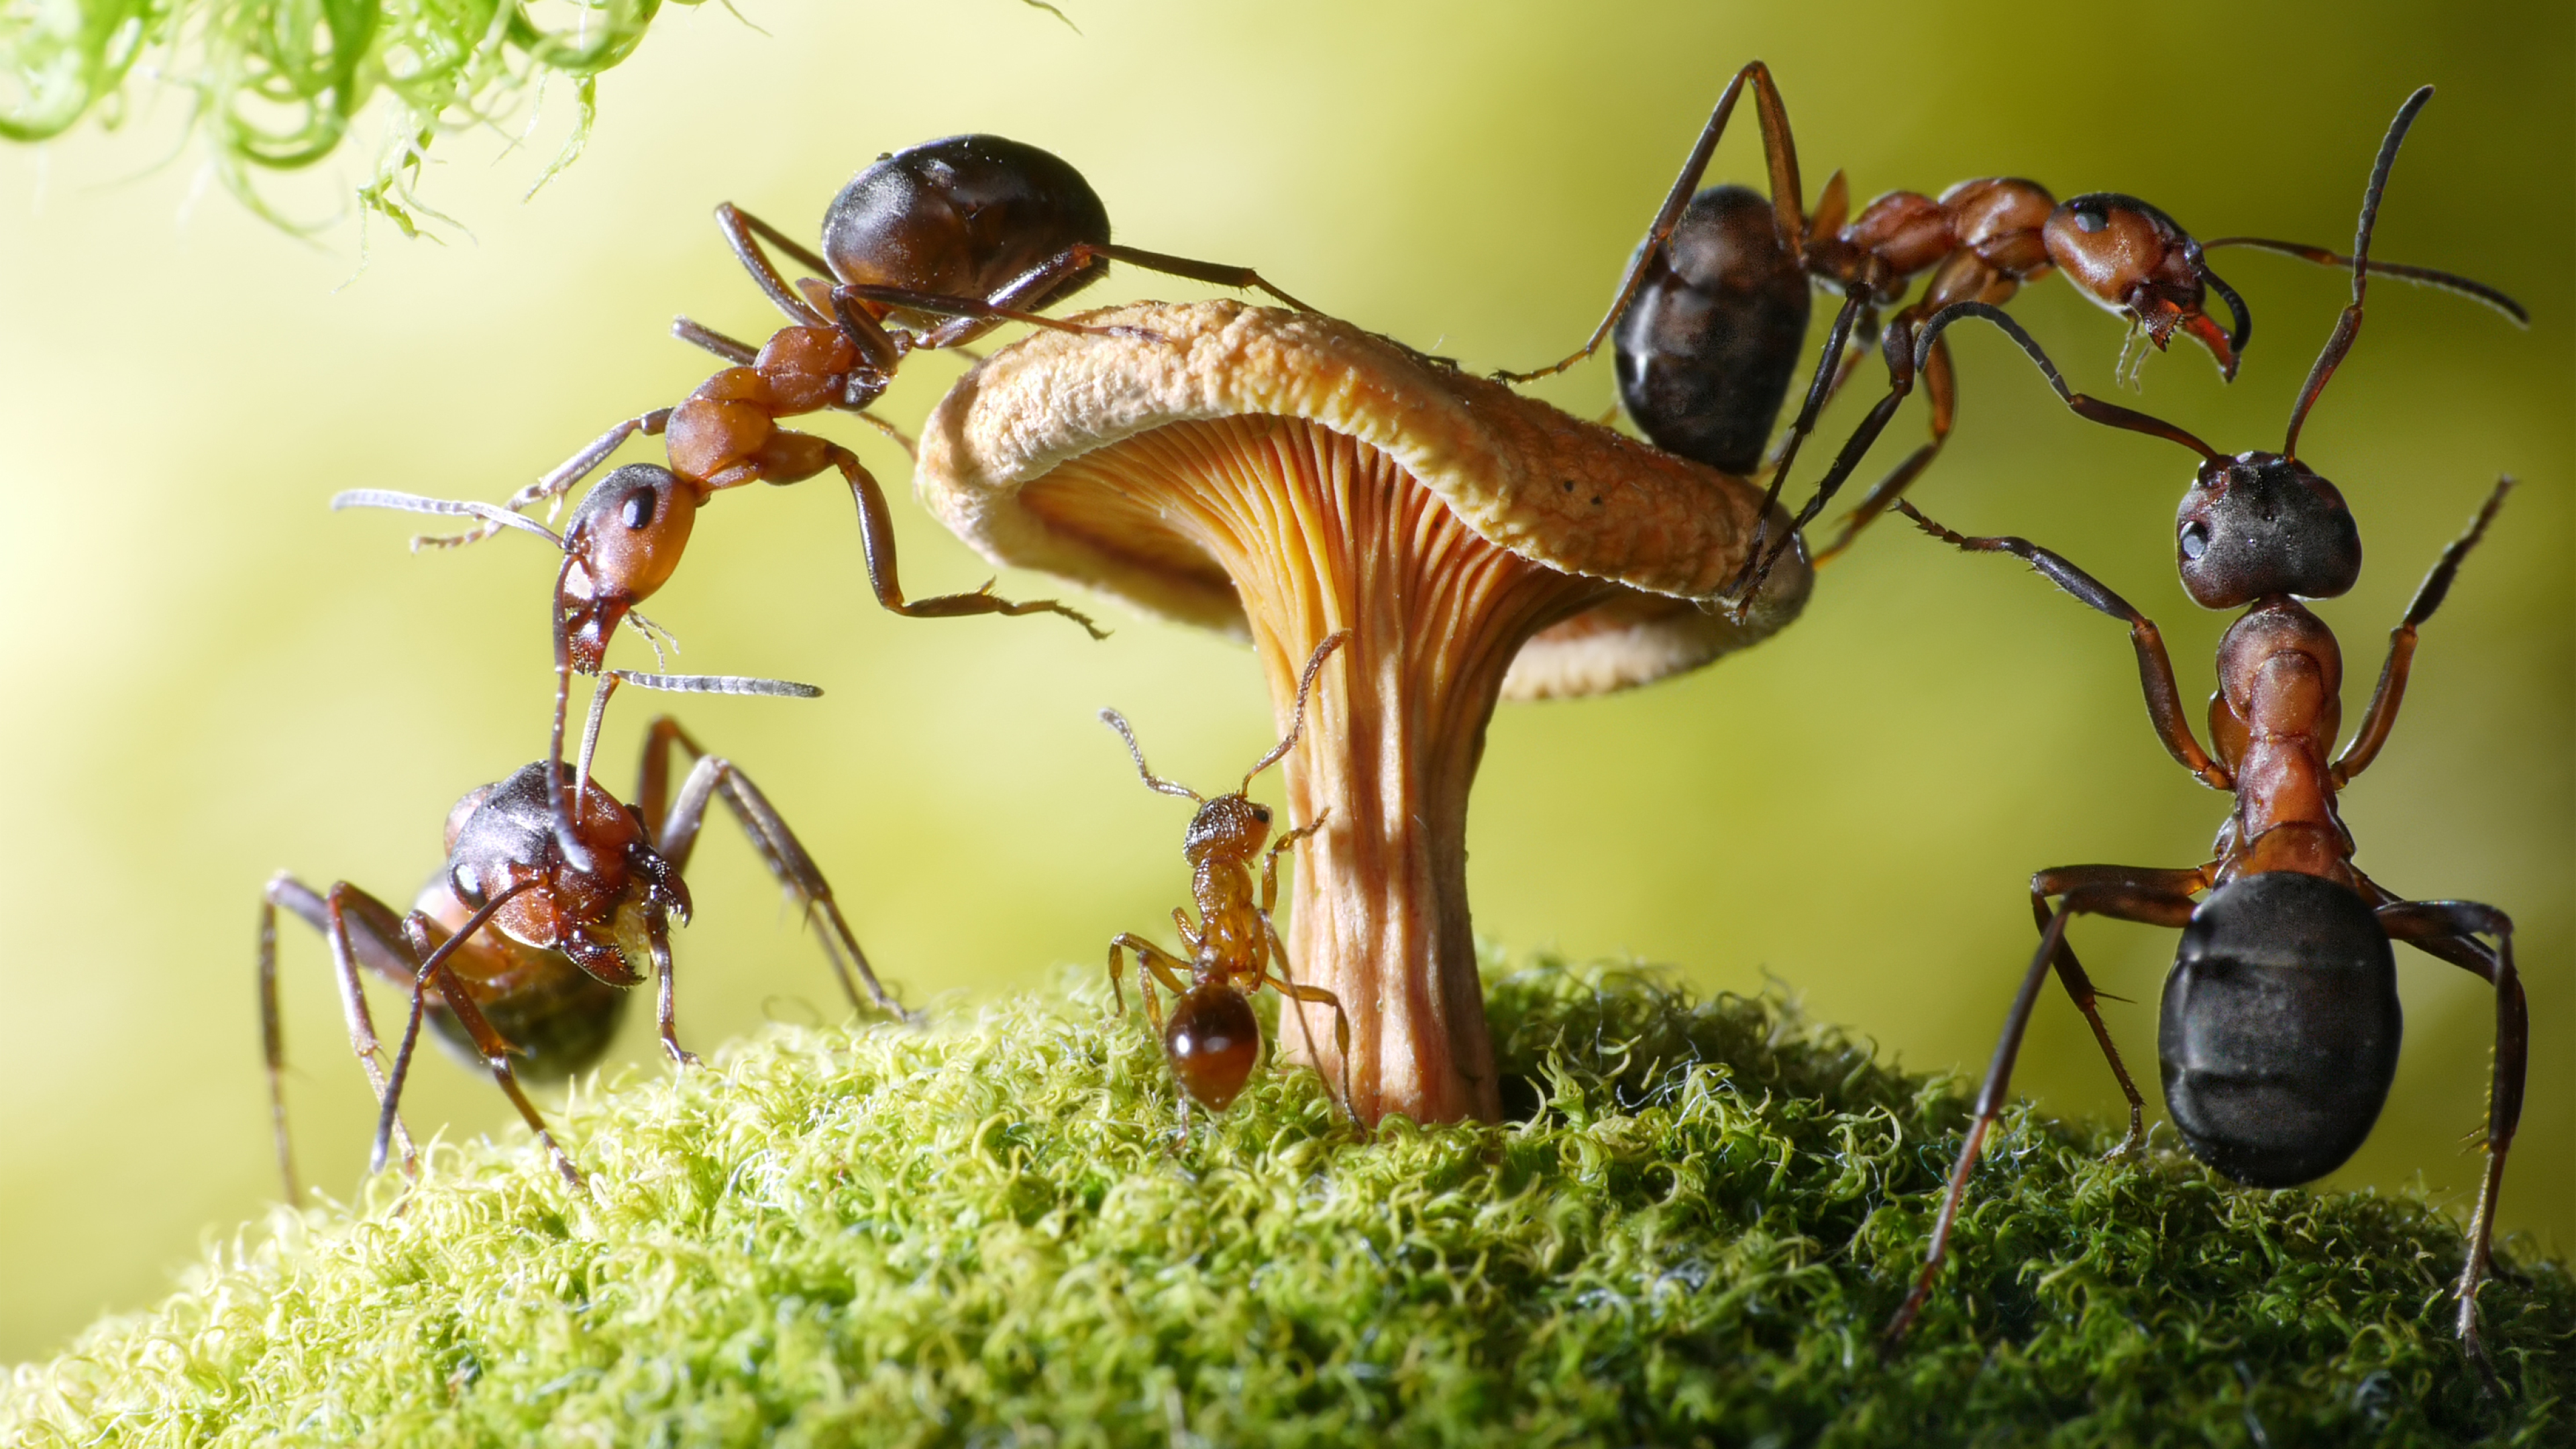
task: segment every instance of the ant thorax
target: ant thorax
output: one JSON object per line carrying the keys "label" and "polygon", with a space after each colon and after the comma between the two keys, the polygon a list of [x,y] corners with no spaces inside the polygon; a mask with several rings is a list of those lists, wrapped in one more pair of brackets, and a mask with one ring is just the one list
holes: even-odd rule
{"label": "ant thorax", "polygon": [[2235,777],[2234,843],[2226,875],[2292,870],[2351,883],[2349,838],[2339,818],[2328,759],[2340,726],[2341,655],[2337,641],[2322,621],[2293,599],[2278,597],[2259,601],[2223,635],[2216,657],[2221,688],[2210,704],[2211,732],[2219,759]]}

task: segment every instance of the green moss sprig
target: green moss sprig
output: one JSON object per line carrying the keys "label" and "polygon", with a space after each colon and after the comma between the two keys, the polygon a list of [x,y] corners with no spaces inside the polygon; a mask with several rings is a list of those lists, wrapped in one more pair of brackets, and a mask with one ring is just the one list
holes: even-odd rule
{"label": "green moss sprig", "polygon": [[1154,1044],[1094,998],[1010,1000],[943,1029],[778,1030],[725,1052],[713,1071],[643,1075],[577,1101],[563,1124],[598,1193],[578,1199],[523,1137],[439,1146],[417,1190],[380,1178],[357,1207],[276,1213],[155,1311],[98,1325],[67,1354],[0,1387],[0,1439],[34,1443],[522,1443],[531,1437],[640,1443],[1465,1444],[2567,1443],[2576,1373],[2576,1285],[2558,1262],[2508,1256],[2482,1302],[2509,1401],[2487,1401],[2447,1332],[2459,1229],[2427,1204],[2373,1195],[2243,1191],[2169,1149],[2135,1165],[2098,1161],[2109,1135],[2014,1111],[1979,1177],[1943,1289],[1905,1349],[1882,1363],[1876,1337],[1909,1284],[1965,1114],[1953,1081],[1905,1074],[1773,1001],[1692,998],[1654,975],[1543,967],[1490,979],[1488,1000],[1515,1122],[1418,1129],[1397,1118],[1359,1139],[1310,1073],[1266,1071],[1227,1115],[1178,1138],[1179,1106]]}

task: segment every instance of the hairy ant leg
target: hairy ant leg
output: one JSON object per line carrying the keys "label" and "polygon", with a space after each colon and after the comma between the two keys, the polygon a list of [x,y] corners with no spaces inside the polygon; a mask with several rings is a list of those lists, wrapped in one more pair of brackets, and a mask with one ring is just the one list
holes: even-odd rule
{"label": "hairy ant leg", "polygon": [[793,325],[828,327],[832,321],[814,310],[786,281],[761,245],[764,240],[784,252],[818,278],[835,276],[829,262],[785,233],[730,202],[722,202],[714,212],[721,231],[742,266]]}
{"label": "hairy ant leg", "polygon": [[1739,70],[1727,85],[1648,228],[1604,316],[1582,346],[1557,362],[1526,372],[1495,372],[1497,380],[1518,383],[1558,374],[1595,354],[1637,297],[1653,258],[1671,238],[1696,192],[1739,97],[1749,83],[1753,90],[1764,144],[1779,237],[1791,255],[1802,249],[1806,236],[1806,222],[1794,144],[1783,104],[1766,64],[1755,60]]}
{"label": "hairy ant leg", "polygon": [[509,902],[540,883],[529,879],[493,894],[450,938],[431,947],[428,931],[435,924],[419,911],[404,919],[405,935],[423,962],[411,979],[412,1003],[406,1029],[385,1094],[371,1161],[371,1170],[380,1170],[425,1013],[427,989],[434,983],[485,1062],[494,1079],[551,1156],[560,1173],[576,1190],[588,1191],[586,1179],[552,1135],[539,1112],[519,1084],[508,1058],[517,1050],[493,1028],[449,965],[450,958],[476,933],[490,927],[493,918]]}
{"label": "hairy ant leg", "polygon": [[[2141,885],[2176,896],[2187,896],[2209,888],[2212,872],[2206,867],[2191,870],[2141,871],[2131,867],[2064,866],[2035,873],[2030,882],[2031,902],[2036,926],[2045,937],[2053,914],[2048,899],[2093,887]],[[2143,1099],[2097,1009],[2098,993],[2062,931],[2058,948],[2052,959],[2069,997],[2084,1016],[2113,1073],[2128,1105],[2129,1127],[2121,1142],[2105,1154],[2107,1160],[2132,1156],[2144,1147]]]}
{"label": "hairy ant leg", "polygon": [[[259,915],[257,969],[265,1059],[270,1092],[275,1142],[286,1198],[292,1204],[300,1195],[292,1157],[283,1093],[284,1052],[276,980],[276,911],[281,905],[327,938],[351,1047],[381,1105],[387,1091],[379,1042],[359,978],[360,965],[392,983],[408,984],[417,962],[404,944],[401,915],[368,893],[341,881],[325,897],[281,871],[264,887]],[[408,1174],[417,1176],[417,1153],[407,1128],[397,1119],[395,1126]]]}
{"label": "hairy ant leg", "polygon": [[[674,870],[685,873],[711,800],[721,798],[772,875],[809,916],[819,914],[830,929],[818,933],[852,1008],[864,1010],[871,1005],[906,1022],[914,1019],[881,985],[840,908],[831,885],[787,822],[747,774],[725,757],[708,753],[678,722],[666,716],[654,719],[648,729],[635,806],[647,833],[656,839],[658,851]],[[694,763],[675,796],[669,796],[669,762],[674,751],[685,753]],[[676,1052],[665,1015],[665,1048]],[[864,983],[867,999],[862,1001],[858,983]]]}
{"label": "hairy ant leg", "polygon": [[2457,1331],[2465,1350],[2494,1393],[2502,1390],[2484,1350],[2476,1313],[2476,1295],[2490,1262],[2495,1208],[2508,1151],[2517,1129],[2524,1095],[2529,1049],[2528,1009],[2513,958],[2513,925],[2504,912],[2477,902],[2454,901],[2397,901],[2377,908],[2376,916],[2391,938],[2423,946],[2429,941],[2486,935],[2497,942],[2491,967],[2477,972],[2491,983],[2496,992],[2496,1027],[2486,1144],[2488,1159],[2470,1232],[2470,1245],[2457,1288],[2459,1304]]}
{"label": "hairy ant leg", "polygon": [[2429,620],[2443,602],[2465,557],[2481,540],[2515,480],[2502,477],[2461,537],[2448,544],[2423,581],[2397,627],[2392,630],[2388,655],[2371,700],[2354,735],[2330,767],[2330,779],[2338,789],[2363,772],[2375,760],[2393,728],[2405,694],[2420,626]]}
{"label": "hairy ant leg", "polygon": [[890,508],[881,486],[852,452],[832,444],[830,464],[839,468],[849,485],[858,514],[865,567],[876,602],[889,611],[908,618],[945,618],[987,614],[1015,617],[1038,613],[1059,614],[1080,626],[1096,640],[1108,636],[1089,616],[1054,599],[1013,601],[991,593],[991,581],[978,591],[906,601],[897,570],[895,537]]}
{"label": "hairy ant leg", "polygon": [[2094,609],[2128,624],[2147,708],[2161,742],[2176,761],[2214,789],[2232,789],[2232,776],[2200,746],[2184,712],[2174,668],[2157,626],[2117,594],[2060,555],[2015,536],[1967,537],[1939,524],[1901,500],[1895,506],[1925,532],[1966,552],[2003,552],[2020,558],[2066,593]]}
{"label": "hairy ant leg", "polygon": [[1140,992],[1155,1041],[1160,1044],[1166,1028],[1165,1017],[1153,988],[1153,978],[1159,978],[1165,988],[1178,997],[1187,996],[1189,987],[1184,977],[1189,970],[1189,964],[1136,934],[1122,932],[1112,938],[1108,955],[1108,970],[1118,1014],[1124,1016],[1123,982],[1124,960],[1123,950],[1136,952]]}
{"label": "hairy ant leg", "polygon": [[2079,913],[2177,928],[2189,922],[2195,906],[2189,895],[2174,892],[2162,884],[2183,873],[2146,868],[2124,873],[2117,867],[2093,867],[2103,873],[2065,893],[2051,917],[2016,996],[1973,1109],[1973,1119],[1949,1179],[1923,1270],[1885,1333],[1883,1342],[1891,1347],[1905,1336],[1932,1290],[1973,1171],[1993,1125],[2003,1110],[2013,1069],[2041,987],[2058,956],[2069,921]]}

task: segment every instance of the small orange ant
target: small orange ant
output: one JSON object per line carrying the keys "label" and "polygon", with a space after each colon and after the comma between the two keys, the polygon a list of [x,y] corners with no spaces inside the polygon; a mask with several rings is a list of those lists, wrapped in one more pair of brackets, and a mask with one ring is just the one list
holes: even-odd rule
{"label": "small orange ant", "polygon": [[[1192,892],[1199,919],[1195,928],[1182,908],[1173,909],[1173,922],[1194,956],[1187,962],[1133,933],[1119,933],[1108,947],[1108,973],[1122,1018],[1124,951],[1133,950],[1147,1017],[1186,1096],[1220,1113],[1240,1094],[1261,1052],[1262,1033],[1248,997],[1266,984],[1297,1002],[1330,1005],[1344,1068],[1340,1104],[1350,1114],[1349,1021],[1335,993],[1293,982],[1284,943],[1273,922],[1279,856],[1323,826],[1321,817],[1282,835],[1263,853],[1272,818],[1271,808],[1248,801],[1252,780],[1287,754],[1300,736],[1306,700],[1327,657],[1350,637],[1346,629],[1324,638],[1303,669],[1289,730],[1247,773],[1236,791],[1212,799],[1150,772],[1129,722],[1114,709],[1103,709],[1099,717],[1122,737],[1147,787],[1199,803],[1185,836],[1184,855],[1193,868]],[[1167,1021],[1153,984],[1157,979],[1179,999]],[[1250,866],[1257,853],[1263,866],[1256,905]],[[1315,1053],[1303,1012],[1296,1013],[1310,1058]]]}

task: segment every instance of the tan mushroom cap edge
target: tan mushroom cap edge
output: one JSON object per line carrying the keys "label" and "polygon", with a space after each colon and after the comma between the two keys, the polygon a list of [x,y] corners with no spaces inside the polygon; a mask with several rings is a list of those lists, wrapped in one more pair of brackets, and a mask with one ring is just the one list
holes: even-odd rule
{"label": "tan mushroom cap edge", "polygon": [[955,385],[927,422],[915,478],[920,503],[989,561],[1075,581],[1157,616],[1247,637],[1243,606],[1224,572],[1182,537],[1076,532],[1019,504],[1019,491],[1068,460],[1173,422],[1255,416],[1303,419],[1386,453],[1481,538],[1560,572],[1613,580],[1626,590],[1529,640],[1502,686],[1506,700],[1604,693],[1691,670],[1775,633],[1801,611],[1813,582],[1803,544],[1783,559],[1740,622],[1692,603],[1726,586],[1741,559],[1759,495],[1741,482],[1494,383],[1423,358],[1344,321],[1227,301],[1122,306],[1068,319],[1090,326],[1140,329],[1124,336],[1040,331],[994,354]]}

